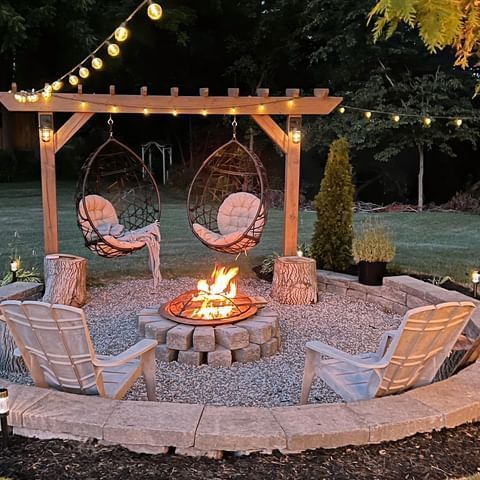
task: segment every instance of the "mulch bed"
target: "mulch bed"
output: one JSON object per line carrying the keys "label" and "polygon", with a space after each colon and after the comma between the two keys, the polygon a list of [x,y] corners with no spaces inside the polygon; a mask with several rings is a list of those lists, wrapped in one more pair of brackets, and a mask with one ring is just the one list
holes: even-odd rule
{"label": "mulch bed", "polygon": [[143,479],[237,479],[356,479],[427,480],[460,478],[480,471],[480,422],[429,434],[419,434],[403,440],[376,445],[312,451],[301,454],[284,456],[278,453],[271,455],[254,454],[248,457],[227,456],[221,461],[172,455],[149,455],[132,453],[120,447],[105,447],[94,442],[82,443],[72,441],[28,439],[16,436],[11,437],[10,449],[0,449],[0,475],[16,479]]}

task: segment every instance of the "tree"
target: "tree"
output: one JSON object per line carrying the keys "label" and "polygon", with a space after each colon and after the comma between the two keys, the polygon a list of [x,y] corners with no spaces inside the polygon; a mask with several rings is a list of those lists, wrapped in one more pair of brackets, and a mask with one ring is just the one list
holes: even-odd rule
{"label": "tree", "polygon": [[353,198],[352,169],[350,163],[348,142],[344,137],[332,142],[329,153],[324,177],[321,183],[320,190],[315,200],[317,215],[314,234],[312,240],[312,253],[319,267],[328,269],[343,271],[347,269],[350,264],[352,256],[353,220]]}
{"label": "tree", "polygon": [[404,23],[412,28],[418,28],[419,35],[432,54],[449,46],[454,48],[456,52],[455,65],[464,68],[468,67],[470,57],[474,55],[478,56],[480,48],[480,3],[476,0],[386,0],[377,0],[376,4],[369,14],[369,20],[376,17],[373,29],[374,39],[378,40],[384,33],[388,39],[396,31],[400,23]]}
{"label": "tree", "polygon": [[[345,101],[348,105],[352,100],[358,107],[367,109],[374,105],[377,110],[392,113],[383,115],[374,113],[368,121],[360,112],[353,110],[343,114],[336,113],[323,122],[314,124],[307,138],[307,147],[311,137],[318,138],[323,137],[324,144],[339,134],[344,135],[354,150],[372,152],[372,157],[381,162],[386,162],[404,152],[414,149],[418,156],[418,187],[417,202],[419,210],[423,209],[424,199],[423,186],[425,151],[435,149],[449,156],[455,157],[454,144],[465,142],[476,148],[480,133],[472,121],[464,118],[460,127],[456,126],[452,119],[463,116],[476,117],[469,95],[469,83],[461,80],[455,76],[438,71],[434,74],[413,76],[407,71],[396,80],[385,68],[376,72],[363,86],[353,93],[346,92]],[[393,114],[399,115],[399,122],[393,121]],[[427,124],[426,118],[432,119],[431,123]]]}

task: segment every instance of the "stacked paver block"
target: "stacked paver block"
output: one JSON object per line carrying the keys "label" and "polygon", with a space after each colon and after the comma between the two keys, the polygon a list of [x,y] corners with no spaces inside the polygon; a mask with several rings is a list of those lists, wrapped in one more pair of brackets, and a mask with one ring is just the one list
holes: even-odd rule
{"label": "stacked paver block", "polygon": [[193,326],[181,324],[162,317],[159,311],[159,306],[145,308],[138,315],[138,330],[140,335],[157,340],[159,344],[156,351],[156,357],[159,361],[166,362],[176,361],[180,363],[197,366],[206,363],[215,367],[230,367],[233,362],[250,362],[275,355],[280,348],[281,342],[279,316],[274,310],[267,308],[259,309],[257,314],[248,319],[236,323],[216,326]]}
{"label": "stacked paver block", "polygon": [[[405,275],[399,276],[385,277],[382,286],[371,286],[360,284],[357,277],[323,270],[317,270],[318,290],[321,292],[334,293],[338,295],[348,296],[370,302],[375,304],[385,311],[403,315],[410,309],[432,304],[455,301],[470,301],[479,306],[479,301],[455,291],[450,291],[435,285]],[[466,335],[474,338],[480,335],[480,308],[476,308],[470,321],[465,330]]]}

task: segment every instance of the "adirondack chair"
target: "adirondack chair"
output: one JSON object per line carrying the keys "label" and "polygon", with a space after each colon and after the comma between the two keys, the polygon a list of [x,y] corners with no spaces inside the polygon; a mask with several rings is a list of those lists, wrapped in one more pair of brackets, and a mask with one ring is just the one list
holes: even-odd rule
{"label": "adirondack chair", "polygon": [[[319,341],[308,342],[306,346],[306,356],[300,404],[307,404],[313,378],[319,377],[348,402],[369,399],[399,393],[405,390],[431,383],[435,375],[466,325],[475,307],[472,302],[451,302],[416,308],[407,312],[397,330],[384,332],[376,352],[356,355],[351,355]],[[331,358],[321,359],[323,355]]]}
{"label": "adirondack chair", "polygon": [[67,392],[101,396],[116,399],[121,399],[140,375],[144,375],[149,400],[156,400],[155,383],[155,349],[157,341],[144,339],[122,353],[114,356],[96,355],[90,337],[83,310],[75,307],[32,301],[5,301],[0,304],[0,310],[37,387],[53,388]]}

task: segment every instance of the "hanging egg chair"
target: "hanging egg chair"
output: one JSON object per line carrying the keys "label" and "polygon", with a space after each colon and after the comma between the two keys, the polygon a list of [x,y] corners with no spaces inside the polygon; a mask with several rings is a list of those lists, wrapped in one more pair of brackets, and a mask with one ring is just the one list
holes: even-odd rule
{"label": "hanging egg chair", "polygon": [[86,247],[100,256],[110,258],[125,256],[145,247],[149,235],[160,237],[158,226],[161,211],[160,196],[155,179],[137,154],[125,145],[114,138],[110,129],[110,138],[89,156],[83,165],[77,186],[75,198],[78,225],[84,238]]}
{"label": "hanging egg chair", "polygon": [[265,168],[256,154],[237,141],[235,134],[236,121],[234,121],[234,138],[213,152],[203,163],[190,185],[187,202],[189,223],[195,236],[206,246],[215,251],[237,255],[253,248],[259,243],[267,218],[268,203],[267,194],[268,187]]}

